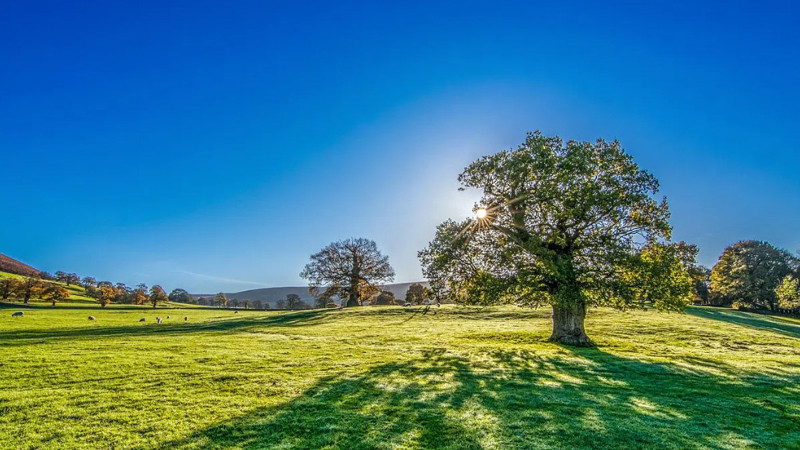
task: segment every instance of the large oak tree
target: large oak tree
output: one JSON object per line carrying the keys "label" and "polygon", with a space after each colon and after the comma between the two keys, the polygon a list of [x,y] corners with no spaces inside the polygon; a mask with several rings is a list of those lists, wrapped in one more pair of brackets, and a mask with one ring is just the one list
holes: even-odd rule
{"label": "large oak tree", "polygon": [[[616,141],[564,142],[558,137],[548,137],[532,132],[518,148],[483,157],[469,165],[459,177],[461,189],[477,189],[483,193],[475,219],[462,222],[448,221],[439,226],[434,240],[419,255],[434,295],[464,303],[513,303],[537,306],[548,304],[552,307],[552,341],[574,345],[592,345],[583,327],[588,306],[605,304],[623,307],[638,304],[637,287],[626,280],[638,273],[648,273],[641,266],[649,263],[642,248],[670,238],[669,213],[666,199],[657,200],[658,182],[652,175],[641,169]],[[671,298],[648,298],[649,304],[666,309],[681,309],[686,303],[686,298],[662,287],[647,294],[669,291]]]}
{"label": "large oak tree", "polygon": [[311,262],[306,265],[300,276],[309,280],[309,288],[312,294],[328,300],[335,296],[347,299],[346,306],[359,306],[363,298],[367,298],[378,292],[381,284],[393,281],[395,272],[388,262],[388,257],[381,254],[374,241],[362,238],[335,242],[325,247],[318,253],[311,255]]}

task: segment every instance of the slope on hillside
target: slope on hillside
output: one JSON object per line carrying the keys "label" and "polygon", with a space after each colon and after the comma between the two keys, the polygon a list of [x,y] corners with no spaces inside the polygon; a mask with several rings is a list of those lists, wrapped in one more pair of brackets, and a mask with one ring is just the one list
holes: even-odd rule
{"label": "slope on hillside", "polygon": [[32,267],[17,260],[2,254],[0,254],[0,272],[5,272],[19,275],[30,276],[38,275],[40,271]]}
{"label": "slope on hillside", "polygon": [[[230,299],[235,299],[267,302],[273,305],[279,300],[285,299],[288,294],[295,294],[301,297],[304,302],[312,303],[314,298],[309,292],[308,287],[304,286],[292,286],[288,287],[284,287],[264,288],[248,290],[225,294]],[[412,283],[398,283],[382,286],[382,290],[387,290],[392,292],[398,299],[403,299],[408,288]],[[196,298],[200,297],[211,298],[215,294],[192,294]],[[424,286],[428,287],[428,282],[417,282]]]}

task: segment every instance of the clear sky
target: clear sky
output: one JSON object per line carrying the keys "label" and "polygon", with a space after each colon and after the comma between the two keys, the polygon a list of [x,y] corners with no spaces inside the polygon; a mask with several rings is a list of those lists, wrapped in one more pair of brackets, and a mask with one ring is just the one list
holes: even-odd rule
{"label": "clear sky", "polygon": [[674,237],[701,245],[700,262],[711,266],[725,246],[742,239],[763,239],[795,252],[800,246],[800,10],[790,2],[502,2],[395,2],[141,1],[133,2],[4,0],[0,10],[0,251],[46,271],[64,270],[130,284],[141,282],[204,292],[302,284],[299,274],[309,255],[334,240],[350,237],[374,238],[396,269],[398,282],[421,279],[416,253],[432,238],[437,222],[469,215],[475,194],[457,192],[456,176],[465,165],[481,155],[517,146],[532,129],[573,139],[618,138],[639,163],[658,177],[673,211]]}

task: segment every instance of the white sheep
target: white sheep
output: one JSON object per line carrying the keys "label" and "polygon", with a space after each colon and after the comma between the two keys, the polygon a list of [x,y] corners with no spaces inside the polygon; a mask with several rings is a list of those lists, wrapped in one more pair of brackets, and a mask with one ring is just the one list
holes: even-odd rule
{"label": "white sheep", "polygon": [[156,317],[157,323],[157,324],[161,324],[162,322],[162,318],[158,317]]}

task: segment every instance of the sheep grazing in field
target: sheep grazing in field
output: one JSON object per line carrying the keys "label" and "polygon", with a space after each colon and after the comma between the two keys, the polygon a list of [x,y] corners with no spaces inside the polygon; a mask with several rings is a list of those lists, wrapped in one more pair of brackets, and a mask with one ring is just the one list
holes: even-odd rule
{"label": "sheep grazing in field", "polygon": [[163,320],[161,319],[163,318],[157,317],[156,316],[157,324],[161,324]]}
{"label": "sheep grazing in field", "polygon": [[145,322],[146,320],[146,318],[141,318],[140,317],[139,322]]}
{"label": "sheep grazing in field", "polygon": [[170,319],[172,317],[169,315],[167,315],[166,319]]}
{"label": "sheep grazing in field", "polygon": [[184,321],[188,321],[188,316],[185,316],[184,319]]}
{"label": "sheep grazing in field", "polygon": [[238,310],[236,310],[235,309],[234,314],[238,314]]}
{"label": "sheep grazing in field", "polygon": [[94,316],[88,316],[88,320],[91,321],[92,321],[96,320]]}
{"label": "sheep grazing in field", "polygon": [[24,312],[20,311],[12,313],[11,317],[20,317],[24,316]]}

